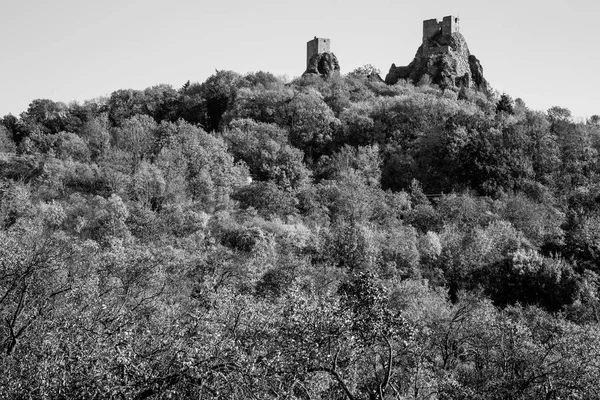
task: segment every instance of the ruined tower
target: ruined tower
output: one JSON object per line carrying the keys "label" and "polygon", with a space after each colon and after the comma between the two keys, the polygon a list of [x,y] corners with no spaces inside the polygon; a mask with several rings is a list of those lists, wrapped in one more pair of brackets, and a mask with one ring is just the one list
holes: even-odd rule
{"label": "ruined tower", "polygon": [[449,88],[456,90],[463,87],[473,88],[489,94],[490,86],[483,76],[483,69],[479,61],[469,50],[465,39],[459,31],[460,21],[458,17],[450,15],[444,17],[443,20],[431,19],[423,21],[423,32],[422,43],[419,47],[412,62],[405,66],[392,65],[384,81],[389,84],[394,84],[401,80],[408,80],[415,84],[419,84],[426,75],[433,84],[445,90]]}
{"label": "ruined tower", "polygon": [[443,35],[451,35],[459,32],[459,18],[454,16],[445,16],[441,22],[436,19],[431,19],[423,21],[423,43],[425,44],[427,40],[431,39],[439,33]]}
{"label": "ruined tower", "polygon": [[426,55],[434,52],[439,53],[447,52],[449,47],[445,46],[439,45],[438,40],[440,36],[450,36],[459,32],[459,18],[454,16],[445,16],[441,22],[436,19],[431,19],[423,21],[423,53]]}
{"label": "ruined tower", "polygon": [[459,32],[459,18],[454,16],[446,16],[441,23],[442,27],[442,34],[445,35],[451,35]]}
{"label": "ruined tower", "polygon": [[317,54],[326,53],[330,53],[330,39],[322,38],[318,38],[315,36],[313,40],[307,42],[307,69],[309,66],[311,58]]}

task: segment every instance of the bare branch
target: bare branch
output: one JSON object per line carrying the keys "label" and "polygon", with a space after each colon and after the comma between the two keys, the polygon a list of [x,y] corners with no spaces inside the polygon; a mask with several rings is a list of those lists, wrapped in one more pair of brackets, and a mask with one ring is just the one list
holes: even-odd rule
{"label": "bare branch", "polygon": [[393,363],[392,354],[392,347],[390,342],[386,336],[383,336],[385,342],[386,342],[388,349],[388,353],[387,368],[385,376],[382,384],[382,388],[384,391],[387,387],[390,381],[392,373],[392,361]]}
{"label": "bare branch", "polygon": [[357,399],[353,396],[348,387],[338,372],[331,368],[325,367],[317,367],[319,368],[309,369],[308,372],[327,372],[335,378],[342,388],[348,400],[355,400]]}

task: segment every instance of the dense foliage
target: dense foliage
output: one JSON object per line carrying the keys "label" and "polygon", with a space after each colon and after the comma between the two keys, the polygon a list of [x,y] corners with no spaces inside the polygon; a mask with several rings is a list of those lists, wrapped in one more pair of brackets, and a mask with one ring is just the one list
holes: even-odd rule
{"label": "dense foliage", "polygon": [[577,123],[566,109],[555,107],[545,112],[534,111],[507,95],[493,97],[463,88],[458,92],[404,83],[388,86],[369,77],[368,68],[343,76],[299,78],[288,84],[265,72],[243,75],[220,70],[203,83],[187,83],[179,90],[163,84],[143,90],[121,90],[83,104],[36,100],[17,118],[9,114],[0,120],[0,398],[81,399],[436,399],[590,399],[600,397],[600,117]]}

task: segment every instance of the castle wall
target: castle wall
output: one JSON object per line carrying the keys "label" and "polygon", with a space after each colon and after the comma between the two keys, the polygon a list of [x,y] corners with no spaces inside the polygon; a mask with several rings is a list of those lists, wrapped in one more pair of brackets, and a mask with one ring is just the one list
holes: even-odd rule
{"label": "castle wall", "polygon": [[445,16],[441,22],[436,19],[432,19],[423,21],[423,44],[426,44],[428,39],[432,38],[434,36],[440,31],[443,35],[451,35],[459,32],[459,18],[452,16]]}
{"label": "castle wall", "polygon": [[444,35],[451,35],[455,33],[458,33],[459,29],[459,18],[452,16],[446,16],[441,23],[442,33]]}
{"label": "castle wall", "polygon": [[423,43],[424,43],[430,38],[436,35],[440,30],[440,24],[437,19],[429,19],[431,20],[427,20],[423,21]]}
{"label": "castle wall", "polygon": [[315,38],[307,43],[307,69],[309,64],[310,60],[314,55],[322,53],[330,53],[330,39],[323,38],[319,38],[315,37]]}

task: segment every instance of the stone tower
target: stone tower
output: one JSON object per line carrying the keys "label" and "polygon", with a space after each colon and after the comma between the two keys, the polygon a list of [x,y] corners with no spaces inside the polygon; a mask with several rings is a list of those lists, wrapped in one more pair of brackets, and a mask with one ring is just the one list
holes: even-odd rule
{"label": "stone tower", "polygon": [[441,23],[442,27],[442,34],[445,35],[451,35],[459,32],[459,18],[454,16],[446,16]]}
{"label": "stone tower", "polygon": [[445,16],[441,22],[436,19],[432,19],[423,21],[423,44],[426,44],[427,40],[431,39],[439,33],[443,35],[451,35],[459,32],[459,18],[454,16]]}
{"label": "stone tower", "polygon": [[307,42],[307,69],[309,66],[309,64],[312,57],[317,54],[326,53],[330,53],[330,39],[322,38],[318,38],[315,36],[313,40]]}
{"label": "stone tower", "polygon": [[459,32],[459,18],[452,16],[445,16],[441,22],[436,19],[432,19],[423,21],[423,54],[426,55],[434,53],[446,53],[450,50],[448,46],[440,45],[440,40],[443,41],[442,37],[448,37]]}

